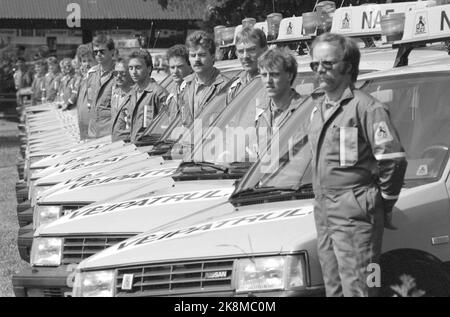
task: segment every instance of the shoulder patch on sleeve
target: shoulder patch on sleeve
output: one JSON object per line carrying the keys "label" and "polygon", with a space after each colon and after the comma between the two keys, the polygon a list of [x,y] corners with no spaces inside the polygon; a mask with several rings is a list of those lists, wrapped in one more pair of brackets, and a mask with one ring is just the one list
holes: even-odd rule
{"label": "shoulder patch on sleeve", "polygon": [[385,121],[381,121],[374,124],[374,129],[375,133],[374,137],[375,143],[376,145],[380,145],[389,142],[393,141],[393,137],[386,122]]}

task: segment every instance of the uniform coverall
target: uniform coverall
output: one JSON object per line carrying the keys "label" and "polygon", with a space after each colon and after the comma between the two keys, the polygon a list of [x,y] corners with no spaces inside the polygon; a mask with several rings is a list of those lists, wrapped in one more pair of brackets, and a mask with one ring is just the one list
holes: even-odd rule
{"label": "uniform coverall", "polygon": [[372,271],[367,269],[370,263],[378,263],[380,255],[385,214],[391,211],[398,197],[402,186],[407,164],[404,150],[397,133],[390,119],[387,107],[369,95],[361,91],[348,87],[338,102],[325,103],[325,94],[318,91],[312,94],[316,105],[311,114],[309,141],[312,148],[313,185],[315,196],[314,213],[318,238],[318,250],[327,296],[375,296],[378,288],[370,288],[366,280]]}

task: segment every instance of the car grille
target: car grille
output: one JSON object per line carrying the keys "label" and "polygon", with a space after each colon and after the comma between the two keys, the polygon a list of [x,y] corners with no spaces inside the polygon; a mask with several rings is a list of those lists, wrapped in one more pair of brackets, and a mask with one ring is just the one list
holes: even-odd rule
{"label": "car grille", "polygon": [[131,237],[133,235],[127,235],[125,236],[103,236],[81,237],[66,237],[64,240],[64,245],[62,257],[62,264],[70,264],[79,263],[83,260],[101,251],[114,245]]}
{"label": "car grille", "polygon": [[195,294],[196,293],[217,292],[232,291],[231,283],[234,260],[230,259],[228,260],[218,260],[191,262],[180,262],[165,264],[139,266],[128,268],[118,269],[116,284],[116,296],[160,296],[175,295],[185,293]]}
{"label": "car grille", "polygon": [[62,289],[54,288],[47,288],[49,289],[44,289],[43,292],[44,297],[64,297],[64,294]]}

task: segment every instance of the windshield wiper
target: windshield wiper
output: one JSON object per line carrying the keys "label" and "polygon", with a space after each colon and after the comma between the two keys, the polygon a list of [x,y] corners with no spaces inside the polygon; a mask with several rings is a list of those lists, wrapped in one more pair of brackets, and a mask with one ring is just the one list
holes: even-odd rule
{"label": "windshield wiper", "polygon": [[300,192],[305,189],[312,189],[312,183],[308,183],[306,184],[302,184],[301,186],[297,187],[284,187],[270,186],[256,187],[248,188],[238,192],[233,195],[235,197],[243,197],[255,195],[259,195],[264,194],[277,192],[278,193],[289,192],[293,193]]}
{"label": "windshield wiper", "polygon": [[200,167],[201,169],[205,168],[209,168],[223,172],[225,174],[227,174],[229,172],[228,168],[223,167],[210,162],[201,162],[192,161],[188,162],[184,162],[180,164],[179,169],[182,171],[184,167]]}

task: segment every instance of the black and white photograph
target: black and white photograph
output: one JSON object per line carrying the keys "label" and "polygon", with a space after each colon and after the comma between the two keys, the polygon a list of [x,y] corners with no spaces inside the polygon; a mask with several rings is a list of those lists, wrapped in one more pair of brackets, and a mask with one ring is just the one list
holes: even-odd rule
{"label": "black and white photograph", "polygon": [[171,301],[153,302],[171,312],[204,315],[223,312],[285,312],[288,297],[450,297],[450,0],[0,0],[0,297],[172,297]]}

